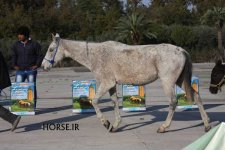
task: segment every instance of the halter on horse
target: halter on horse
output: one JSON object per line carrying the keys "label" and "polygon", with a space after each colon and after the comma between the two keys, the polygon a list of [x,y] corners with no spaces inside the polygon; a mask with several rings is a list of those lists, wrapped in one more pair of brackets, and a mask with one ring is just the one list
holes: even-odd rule
{"label": "halter on horse", "polygon": [[219,90],[220,92],[221,90],[221,89],[225,82],[225,65],[222,64],[222,60],[218,60],[216,63],[216,64],[212,70],[211,76],[211,80],[209,89],[212,94],[217,94]]}
{"label": "halter on horse", "polygon": [[210,84],[210,87],[215,87],[219,90],[221,91],[221,89],[224,84],[223,84],[225,80],[225,74],[221,81],[217,84]]}
{"label": "halter on horse", "polygon": [[[51,60],[46,58],[47,57],[43,58],[53,66],[55,61],[55,57],[57,53],[59,46],[60,39],[59,41],[58,39],[57,44],[57,45],[55,49],[55,52]],[[56,34],[56,38],[59,38],[59,36],[60,35]]]}

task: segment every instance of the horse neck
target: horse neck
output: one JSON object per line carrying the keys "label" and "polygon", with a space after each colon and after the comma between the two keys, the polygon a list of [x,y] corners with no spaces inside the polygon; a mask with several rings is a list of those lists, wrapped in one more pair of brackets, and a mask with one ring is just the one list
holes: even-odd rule
{"label": "horse neck", "polygon": [[65,56],[68,57],[69,57],[74,60],[78,62],[83,65],[89,69],[91,69],[90,60],[88,56],[88,54],[87,43],[85,42],[81,42],[69,40],[63,40],[62,38],[62,44],[63,48],[65,51]]}

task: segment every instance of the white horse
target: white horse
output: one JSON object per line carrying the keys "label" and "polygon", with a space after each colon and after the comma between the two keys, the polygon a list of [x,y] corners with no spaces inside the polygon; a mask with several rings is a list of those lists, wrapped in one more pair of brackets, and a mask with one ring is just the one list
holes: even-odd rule
{"label": "white horse", "polygon": [[[175,84],[176,84],[184,89],[189,100],[194,100],[198,105],[203,122],[205,127],[205,131],[208,131],[211,127],[208,121],[208,117],[205,111],[199,96],[191,87],[192,65],[189,55],[184,49],[170,44],[146,45],[140,45],[132,46],[113,41],[109,41],[100,43],[92,43],[62,39],[61,39],[58,34],[52,36],[53,40],[49,47],[44,60],[43,59],[42,65],[45,69],[49,69],[65,57],[69,57],[87,67],[95,76],[97,83],[97,91],[94,99],[92,103],[98,117],[102,123],[110,132],[115,132],[121,122],[121,118],[119,110],[119,104],[116,89],[116,84],[121,84],[144,85],[152,82],[159,78],[161,79],[162,85],[166,95],[170,98],[169,111],[165,122],[158,128],[157,132],[165,132],[165,129],[170,126],[177,103],[174,91]],[[100,110],[98,104],[98,100],[108,91],[114,104],[115,114],[115,121],[113,125],[107,120]]]}

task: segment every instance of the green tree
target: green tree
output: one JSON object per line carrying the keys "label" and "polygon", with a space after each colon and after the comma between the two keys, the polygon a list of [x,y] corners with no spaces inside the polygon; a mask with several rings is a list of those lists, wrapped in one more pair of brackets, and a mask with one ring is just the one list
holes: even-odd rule
{"label": "green tree", "polygon": [[193,12],[194,10],[196,14],[199,19],[208,11],[206,10],[212,9],[214,7],[224,7],[225,5],[225,0],[188,0],[191,5],[192,3],[193,8]]}
{"label": "green tree", "polygon": [[136,11],[139,6],[142,5],[141,0],[127,0],[127,7],[126,5],[127,9],[129,9],[135,11]]}
{"label": "green tree", "polygon": [[79,28],[77,32],[77,37],[78,39],[87,40],[92,40],[94,41],[99,40],[97,41],[107,40],[109,36],[108,37],[109,33],[113,32],[114,28],[123,12],[123,9],[121,4],[119,0],[77,0],[76,2],[75,13],[74,13],[77,17],[77,21]]}
{"label": "green tree", "polygon": [[190,48],[197,44],[198,38],[197,40],[197,35],[193,31],[191,27],[184,26],[180,25],[176,25],[172,26],[171,38],[175,44],[180,46],[182,47],[186,47]]}
{"label": "green tree", "polygon": [[[209,10],[202,16],[201,21],[204,24],[215,25],[217,31],[218,41],[218,48],[220,52],[223,52],[222,37],[222,32],[224,24],[225,18],[225,7],[221,8],[222,7],[214,7],[214,8]],[[225,51],[224,53],[224,59],[225,57]]]}
{"label": "green tree", "polygon": [[153,0],[152,3],[149,8],[149,11],[151,15],[151,18],[158,23],[169,25],[173,24],[190,25],[194,24],[193,21],[193,17],[192,13],[188,8],[189,4],[190,5],[189,1],[179,0]]}
{"label": "green tree", "polygon": [[141,44],[141,39],[143,39],[145,37],[150,38],[148,39],[155,38],[156,38],[156,36],[148,31],[148,28],[151,23],[150,21],[146,20],[145,16],[139,13],[133,13],[130,15],[125,16],[127,17],[122,17],[119,21],[118,25],[116,28],[119,34],[118,40],[120,40],[130,44]]}

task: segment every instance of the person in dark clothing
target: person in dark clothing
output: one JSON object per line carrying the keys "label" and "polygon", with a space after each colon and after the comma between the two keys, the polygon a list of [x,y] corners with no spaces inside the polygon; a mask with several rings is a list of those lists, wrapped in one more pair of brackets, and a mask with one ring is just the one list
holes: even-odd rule
{"label": "person in dark clothing", "polygon": [[19,27],[17,32],[18,36],[18,41],[13,44],[12,49],[13,52],[12,59],[13,66],[16,71],[16,82],[25,82],[26,78],[28,81],[29,82],[33,82],[34,84],[34,106],[36,109],[37,97],[36,82],[37,72],[37,68],[40,67],[43,59],[43,55],[41,49],[41,47],[39,43],[33,40],[28,36],[30,36],[30,32],[29,28],[25,26],[20,26],[22,27]]}
{"label": "person in dark clothing", "polygon": [[[7,66],[3,56],[0,50],[0,88],[1,90],[7,87],[11,86],[11,83],[9,75]],[[12,124],[11,132],[12,130],[13,132],[16,128],[21,118],[21,116],[18,116],[12,113],[7,109],[5,108],[1,105],[0,106],[0,117],[8,122]]]}
{"label": "person in dark clothing", "polygon": [[5,88],[11,86],[11,82],[10,80],[8,71],[6,71],[7,67],[6,63],[2,54],[0,50],[0,69],[1,67],[0,76],[0,90]]}

